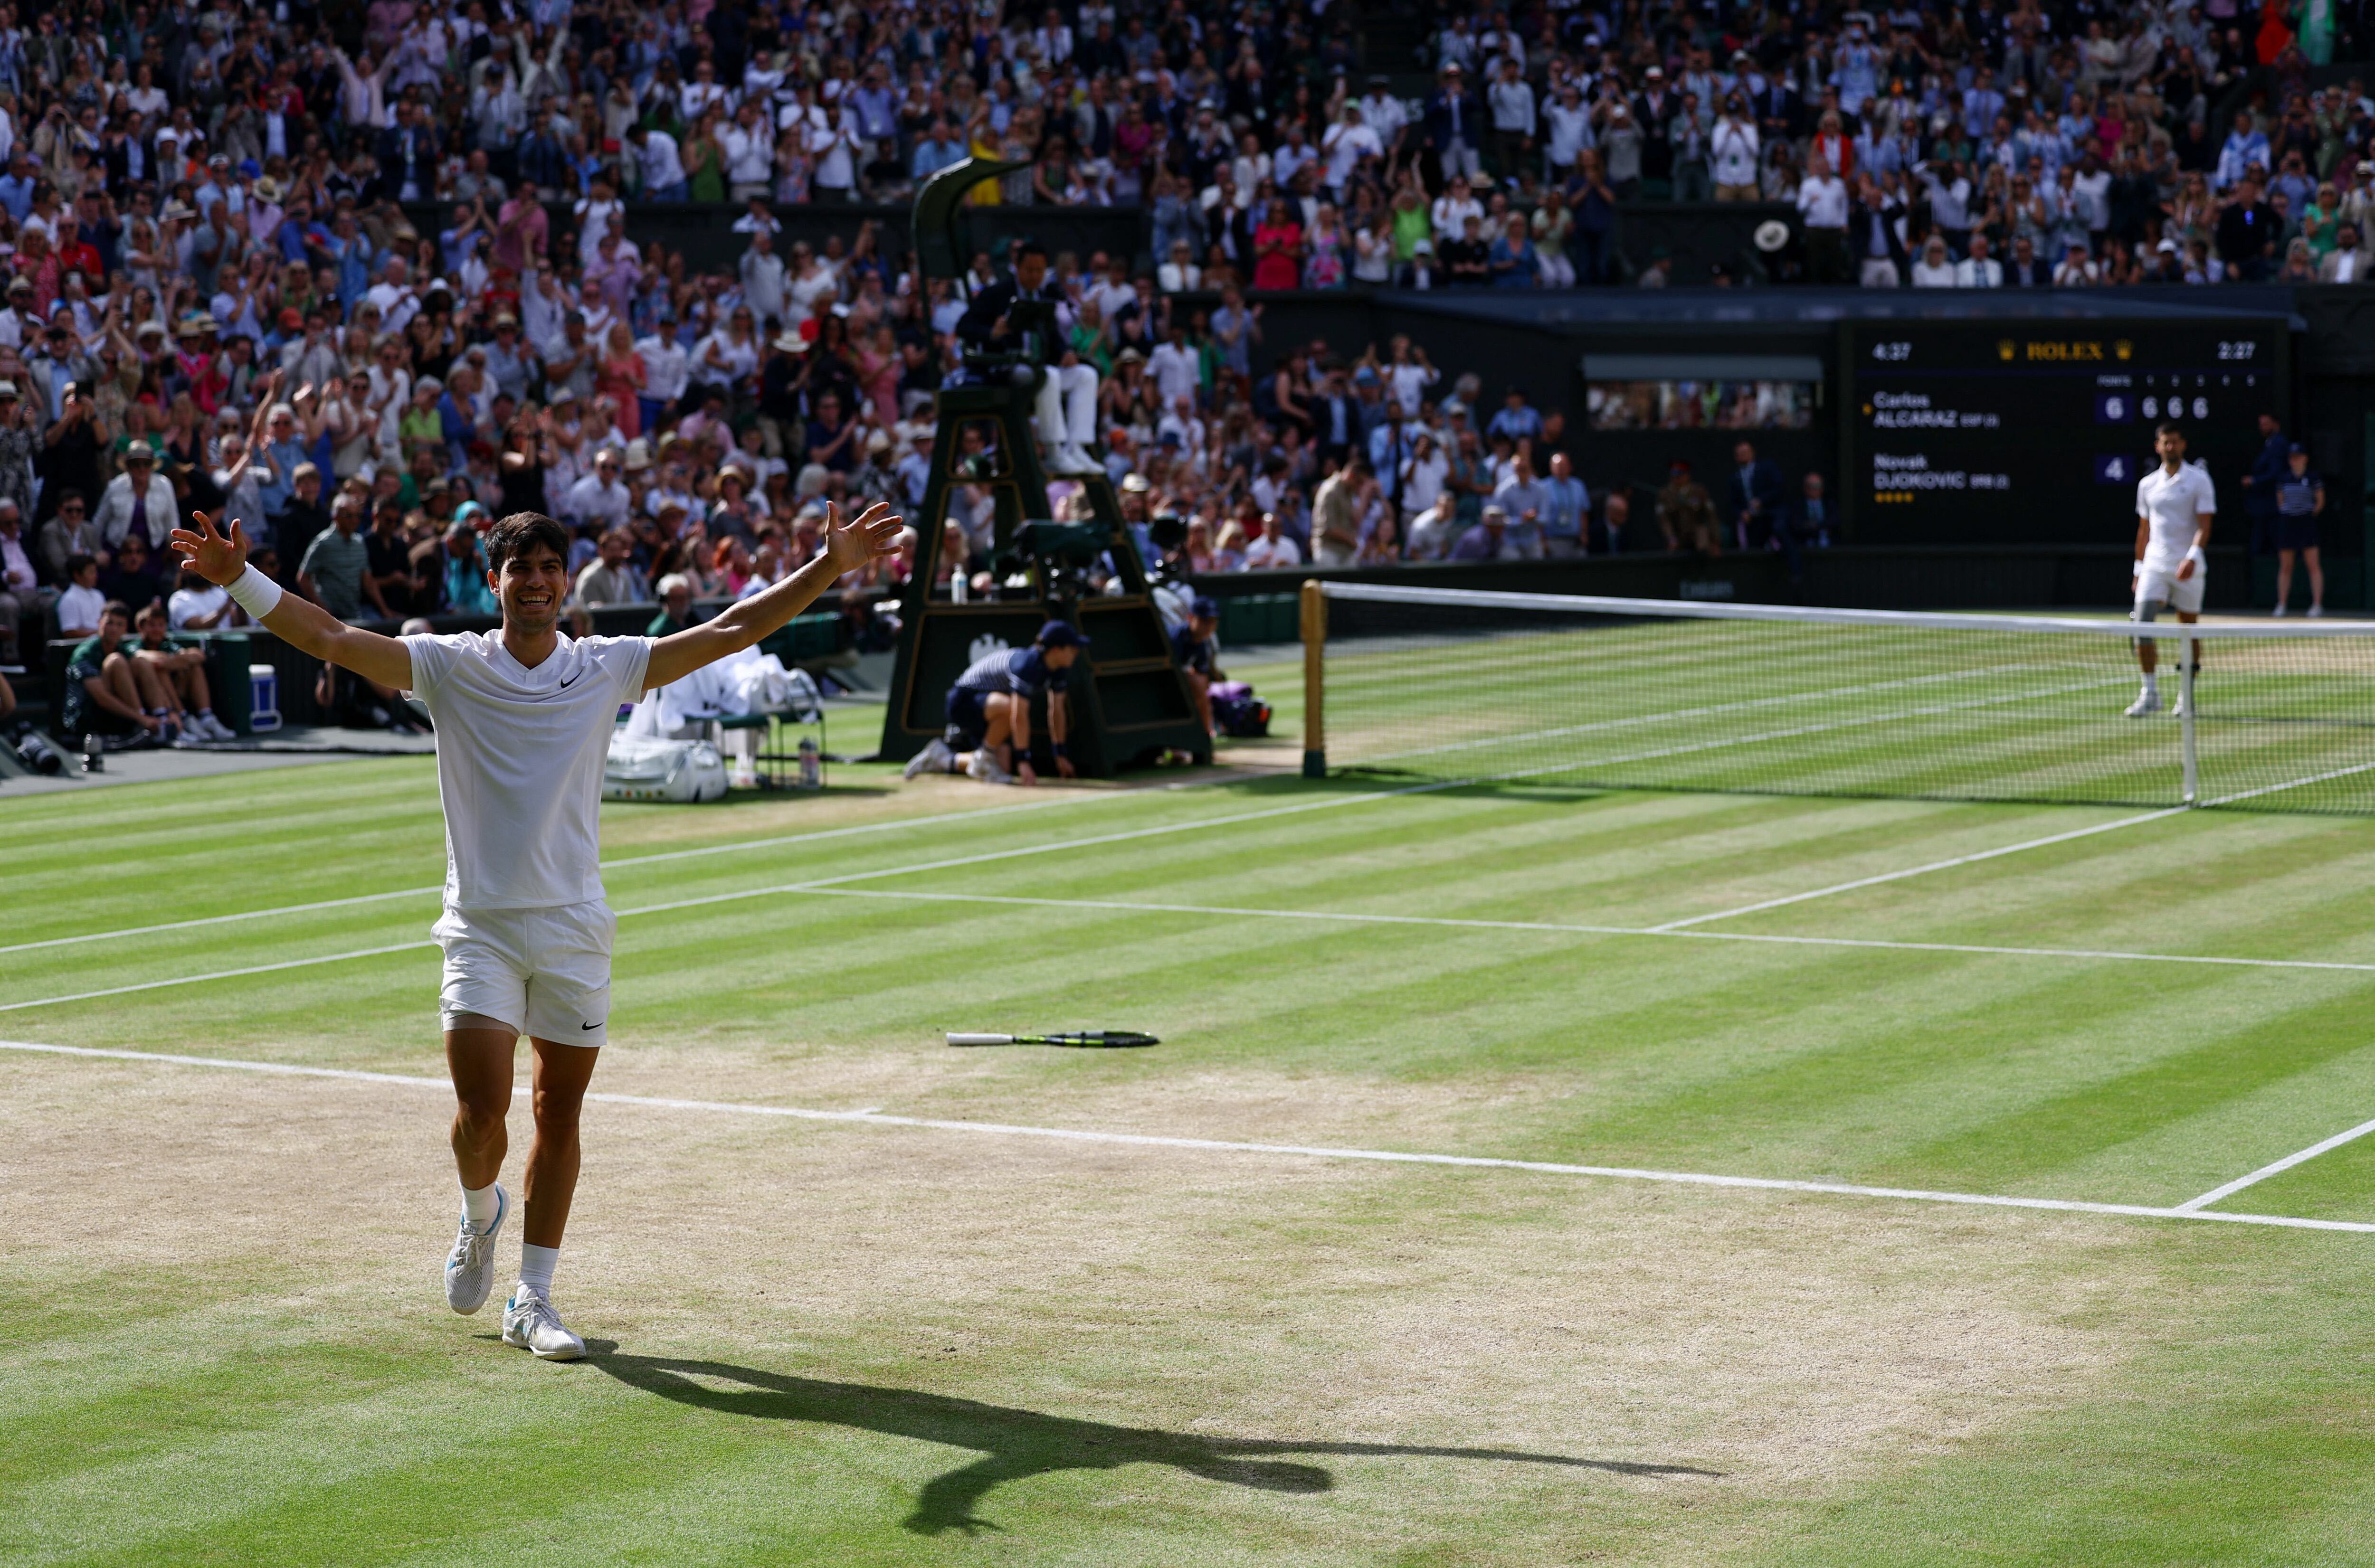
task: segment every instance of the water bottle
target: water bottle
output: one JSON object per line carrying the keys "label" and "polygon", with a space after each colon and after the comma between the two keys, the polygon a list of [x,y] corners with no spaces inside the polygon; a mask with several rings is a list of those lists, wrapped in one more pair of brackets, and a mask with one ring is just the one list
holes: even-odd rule
{"label": "water bottle", "polygon": [[82,739],[82,771],[87,774],[97,774],[104,772],[103,749],[101,738],[95,731],[85,735]]}
{"label": "water bottle", "polygon": [[821,761],[820,749],[812,737],[802,737],[798,748],[798,785],[806,790],[821,788]]}

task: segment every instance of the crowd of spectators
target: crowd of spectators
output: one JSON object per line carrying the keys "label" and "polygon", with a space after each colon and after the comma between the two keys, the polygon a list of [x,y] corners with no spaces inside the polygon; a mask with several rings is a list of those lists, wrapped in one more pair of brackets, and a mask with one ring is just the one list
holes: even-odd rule
{"label": "crowd of spectators", "polygon": [[[1208,343],[1204,360],[1217,372],[1209,383],[1192,381],[1193,354],[1180,356],[1177,395],[1157,385],[1136,428],[1117,423],[1108,433],[1107,472],[1117,480],[1125,518],[1134,525],[1170,515],[1183,524],[1185,544],[1171,552],[1176,568],[1193,574],[1300,566],[1378,566],[1408,561],[1542,560],[1644,550],[1717,555],[1734,548],[1796,552],[1827,545],[1837,518],[1820,473],[1786,476],[1744,436],[1734,444],[1729,470],[1702,478],[1680,457],[1670,463],[1664,486],[1588,484],[1574,464],[1566,414],[1536,408],[1516,386],[1491,396],[1472,371],[1447,377],[1407,335],[1349,357],[1320,342],[1291,345],[1259,378],[1234,377]],[[948,541],[978,566],[987,557],[989,499],[962,490]],[[1126,353],[1119,376],[1107,388],[1122,404],[1151,379]],[[1247,310],[1258,333],[1259,305]]]}
{"label": "crowd of spectators", "polygon": [[[2026,0],[2018,9],[1991,17],[1984,7],[1939,24],[1850,23],[1826,58],[1814,47],[1779,87],[1763,82],[1764,98],[1806,105],[1783,114],[1800,134],[1772,139],[1759,155],[1758,195],[1795,204],[1803,235],[1779,270],[1819,283],[1941,288],[2365,281],[2375,179],[2375,108],[2359,78],[2312,88],[2301,50],[2273,7],[2252,18],[2182,4],[2052,18]],[[2213,102],[2263,65],[2268,88],[2214,126]],[[1755,110],[1728,99],[1715,139],[1752,128]]]}
{"label": "crowd of spectators", "polygon": [[2359,48],[2360,6],[2245,8],[2233,0],[1810,6],[1602,6],[1453,10],[1431,41],[1435,89],[1421,100],[1399,100],[1379,77],[1357,94],[1341,76],[1320,107],[1280,115],[1274,137],[1241,134],[1234,149],[1195,133],[1153,217],[1156,253],[1176,268],[1271,289],[1379,285],[1518,289],[1740,281],[1726,262],[1689,277],[1656,253],[1619,256],[1620,213],[1644,201],[1768,202],[1794,206],[1799,225],[1773,224],[1758,241],[1760,270],[1772,279],[1891,288],[2363,280],[2375,190],[2375,103],[2358,77],[2313,86],[2310,58]]}
{"label": "crowd of spectators", "polygon": [[[993,195],[1002,202],[1142,207],[1164,291],[1381,286],[1530,288],[1707,281],[1616,246],[1620,212],[1643,201],[1776,202],[1797,209],[1798,232],[1767,247],[1762,270],[1781,280],[1942,287],[2359,279],[2375,183],[2375,104],[2357,77],[2312,85],[2312,63],[2359,52],[2362,6],[2246,7],[2237,0],[2056,0],[1859,6],[1566,4],[1442,7],[1414,59],[1385,57],[1351,6],[1196,9],[1174,0],[1141,10],[1008,8],[999,26],[975,26],[959,53],[837,70],[782,114],[772,177],[785,197],[817,197],[823,163],[837,159],[829,194],[888,197],[965,153],[1041,159]],[[756,130],[738,141],[715,104],[708,169],[739,157],[751,191],[770,167]],[[647,191],[681,191],[669,141],[644,179]]]}
{"label": "crowd of spectators", "polygon": [[[1686,478],[1635,510],[1568,472],[1562,414],[1485,391],[1401,340],[1353,356],[1263,340],[1263,290],[1370,283],[1530,287],[1613,281],[1616,207],[1657,197],[1794,200],[1806,234],[1779,266],[1871,284],[2357,275],[2370,110],[2357,83],[2308,89],[2303,50],[2275,12],[2245,16],[2232,3],[1899,7],[1883,14],[1760,5],[1451,7],[1423,34],[1427,92],[1404,98],[1376,74],[1353,6],[826,5],[481,0],[80,5],[0,18],[0,655],[86,630],[107,603],[164,604],[175,631],[231,624],[239,612],[174,572],[166,534],[192,508],[240,516],[266,569],[349,618],[488,611],[478,531],[505,511],[547,510],[577,528],[581,604],[650,603],[660,619],[778,580],[810,556],[828,503],[922,501],[935,391],[954,374],[965,298],[857,217],[815,244],[786,239],[786,206],[892,200],[968,153],[1038,160],[975,193],[984,203],[1127,206],[1145,214],[1146,250],[1056,256],[1066,357],[1097,371],[1101,461],[1135,514],[1188,518],[1197,566],[1547,553],[1637,541],[1679,548],[1816,540],[1726,514],[1706,528]],[[727,203],[740,259],[708,274],[627,231],[627,201]],[[2216,136],[2203,117],[2239,74],[2267,64],[2278,89]],[[987,501],[961,490],[947,519],[982,565]],[[1008,258],[974,257],[976,286]]]}

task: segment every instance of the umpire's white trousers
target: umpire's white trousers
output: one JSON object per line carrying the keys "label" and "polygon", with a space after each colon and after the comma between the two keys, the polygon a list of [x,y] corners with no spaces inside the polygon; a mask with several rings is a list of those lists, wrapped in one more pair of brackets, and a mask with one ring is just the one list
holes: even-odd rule
{"label": "umpire's white trousers", "polygon": [[1051,448],[1058,451],[1070,446],[1087,448],[1097,436],[1097,399],[1100,379],[1095,368],[1083,363],[1065,367],[1048,366],[1038,390],[1034,420],[1041,439]]}

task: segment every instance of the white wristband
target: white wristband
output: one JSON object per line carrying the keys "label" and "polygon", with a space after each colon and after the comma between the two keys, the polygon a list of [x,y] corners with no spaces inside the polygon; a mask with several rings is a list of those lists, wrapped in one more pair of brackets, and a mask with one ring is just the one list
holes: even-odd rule
{"label": "white wristband", "polygon": [[227,586],[230,595],[250,617],[259,622],[277,607],[283,596],[284,589],[252,564],[248,564],[240,578]]}
{"label": "white wristband", "polygon": [[2198,544],[2189,548],[2184,560],[2197,566],[2206,565],[2206,557],[2204,550]]}

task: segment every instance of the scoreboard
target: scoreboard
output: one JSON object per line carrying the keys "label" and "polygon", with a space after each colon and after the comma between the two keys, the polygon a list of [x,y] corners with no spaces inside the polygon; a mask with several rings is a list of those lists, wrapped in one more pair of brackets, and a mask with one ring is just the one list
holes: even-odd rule
{"label": "scoreboard", "polygon": [[2135,482],[2157,462],[2152,449],[2157,423],[2174,419],[2186,432],[2190,459],[2206,461],[2224,514],[2239,512],[2239,484],[2263,445],[2256,417],[2266,411],[2289,424],[2288,324],[2281,318],[1862,321],[1848,327],[1843,401],[1847,494],[1854,504],[1855,537],[1865,543],[2121,543],[2133,538]]}

